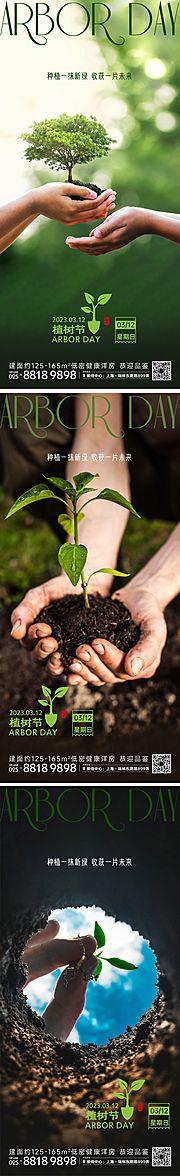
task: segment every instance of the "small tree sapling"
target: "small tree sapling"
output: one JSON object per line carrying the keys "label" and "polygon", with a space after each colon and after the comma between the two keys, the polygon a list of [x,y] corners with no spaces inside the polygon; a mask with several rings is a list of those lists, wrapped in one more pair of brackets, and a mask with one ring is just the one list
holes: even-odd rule
{"label": "small tree sapling", "polygon": [[[85,607],[89,609],[88,585],[93,576],[102,573],[110,574],[117,577],[126,577],[127,574],[107,566],[96,569],[86,578],[84,569],[87,561],[88,553],[87,547],[79,542],[79,525],[84,516],[85,509],[90,501],[101,500],[109,501],[128,509],[135,517],[140,517],[132,505],[124,496],[115,490],[108,487],[95,494],[95,498],[87,500],[83,506],[83,511],[78,507],[79,499],[86,493],[94,494],[94,487],[89,484],[100,475],[87,472],[74,475],[72,483],[65,479],[55,477],[49,478],[45,477],[44,482],[39,484],[24,492],[11,507],[5,519],[7,519],[23,508],[35,502],[50,498],[65,503],[59,491],[63,491],[67,501],[67,513],[60,513],[57,520],[60,525],[72,539],[72,542],[66,542],[61,545],[58,552],[58,561],[74,588],[81,581]],[[51,485],[56,486],[56,492],[52,490]]]}
{"label": "small tree sapling", "polygon": [[29,161],[38,160],[43,160],[50,168],[58,170],[67,170],[68,176],[68,181],[73,182],[72,169],[77,163],[87,163],[92,159],[107,155],[113,141],[109,136],[104,126],[93,116],[88,118],[81,114],[70,116],[65,113],[56,118],[44,120],[38,123],[34,123],[32,128],[20,137],[28,143],[25,152],[25,156]]}
{"label": "small tree sapling", "polygon": [[112,966],[121,970],[131,971],[136,969],[136,965],[133,964],[118,957],[107,957],[104,955],[102,955],[102,951],[105,946],[106,942],[106,938],[103,930],[99,924],[95,921],[94,931],[94,935],[97,943],[96,956],[98,956],[98,961],[97,966],[94,973],[94,980],[97,981],[102,970],[103,960],[107,962]]}

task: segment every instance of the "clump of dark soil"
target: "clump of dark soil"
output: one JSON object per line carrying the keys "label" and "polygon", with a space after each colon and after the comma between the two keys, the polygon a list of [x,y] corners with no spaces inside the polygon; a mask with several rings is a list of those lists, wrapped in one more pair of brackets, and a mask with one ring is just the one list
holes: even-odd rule
{"label": "clump of dark soil", "polygon": [[40,613],[37,619],[51,625],[53,637],[57,640],[60,654],[61,654],[65,673],[67,673],[70,665],[75,655],[78,646],[85,643],[91,644],[95,638],[104,638],[110,641],[126,654],[138,640],[140,635],[140,628],[132,621],[129,611],[120,601],[109,598],[102,598],[99,593],[89,598],[90,609],[85,608],[83,595],[78,596],[68,595],[44,608]]}
{"label": "clump of dark soil", "polygon": [[[95,192],[97,196],[99,196],[103,190],[97,185],[90,182],[88,186],[88,184],[83,184],[83,186],[89,190],[90,189]],[[74,179],[70,181],[74,186],[74,187],[82,185],[82,180],[74,180]],[[80,201],[85,198],[84,197],[77,195],[73,194],[71,198],[76,201]]]}

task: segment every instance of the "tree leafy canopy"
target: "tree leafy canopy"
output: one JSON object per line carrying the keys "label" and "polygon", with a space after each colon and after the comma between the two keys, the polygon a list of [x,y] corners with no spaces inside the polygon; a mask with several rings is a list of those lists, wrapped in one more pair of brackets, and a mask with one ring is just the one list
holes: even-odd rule
{"label": "tree leafy canopy", "polygon": [[102,124],[97,122],[96,118],[92,116],[89,119],[82,115],[70,116],[63,114],[57,118],[34,123],[31,129],[20,137],[29,144],[25,151],[26,158],[30,161],[35,159],[42,160],[52,168],[71,171],[72,167],[77,163],[87,162],[95,157],[107,155],[111,145],[115,141],[110,138]]}

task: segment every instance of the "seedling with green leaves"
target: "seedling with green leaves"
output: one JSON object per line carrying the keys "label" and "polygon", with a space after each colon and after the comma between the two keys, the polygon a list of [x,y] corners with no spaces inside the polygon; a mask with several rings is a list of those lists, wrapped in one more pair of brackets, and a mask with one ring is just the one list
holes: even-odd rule
{"label": "seedling with green leaves", "polygon": [[[62,502],[65,509],[66,503],[61,492],[67,497],[67,513],[58,514],[57,520],[60,525],[72,539],[72,542],[66,542],[61,545],[58,552],[58,560],[61,567],[75,588],[80,580],[84,597],[85,606],[89,609],[88,586],[93,576],[102,573],[106,573],[118,577],[126,577],[126,573],[121,572],[107,566],[96,569],[86,579],[84,569],[87,561],[88,553],[87,547],[79,542],[79,525],[84,516],[85,509],[91,501],[103,500],[109,501],[127,509],[136,517],[140,517],[132,505],[122,494],[113,489],[106,487],[97,494],[90,484],[99,475],[86,472],[73,476],[73,483],[64,478],[50,477],[45,477],[43,482],[24,492],[11,507],[6,517],[9,518],[22,508],[39,501],[46,499],[54,499],[54,501]],[[88,498],[83,507],[83,512],[79,506],[79,501],[85,493],[96,495],[92,500]]]}
{"label": "seedling with green leaves", "polygon": [[113,294],[109,293],[102,293],[98,298],[96,304],[94,297],[91,293],[84,292],[84,296],[89,306],[81,306],[82,311],[87,314],[90,314],[91,309],[92,317],[88,321],[88,328],[90,332],[94,335],[98,333],[100,326],[100,320],[96,320],[96,310],[99,305],[103,306],[108,303]]}
{"label": "seedling with green leaves", "polygon": [[95,921],[94,932],[94,936],[96,940],[97,944],[96,956],[98,956],[98,961],[97,966],[94,973],[94,978],[96,982],[99,977],[102,970],[103,962],[104,960],[114,967],[123,970],[129,971],[136,970],[136,966],[118,957],[107,957],[104,955],[102,955],[102,951],[105,946],[106,942],[106,938],[103,930],[99,924]]}
{"label": "seedling with green leaves", "polygon": [[125,1080],[119,1079],[118,1082],[121,1092],[116,1092],[116,1098],[126,1100],[125,1107],[121,1107],[121,1113],[123,1117],[128,1122],[132,1117],[134,1110],[134,1106],[129,1104],[129,1097],[131,1092],[138,1092],[143,1087],[145,1080],[137,1080],[133,1081],[128,1091],[128,1085]]}
{"label": "seedling with green leaves", "polygon": [[51,690],[46,686],[42,685],[41,687],[42,693],[44,697],[37,701],[44,707],[49,707],[49,711],[46,711],[45,718],[46,724],[52,729],[55,725],[57,720],[57,713],[53,713],[53,704],[56,698],[62,698],[67,693],[68,687],[64,686],[56,689],[52,698],[51,695]]}

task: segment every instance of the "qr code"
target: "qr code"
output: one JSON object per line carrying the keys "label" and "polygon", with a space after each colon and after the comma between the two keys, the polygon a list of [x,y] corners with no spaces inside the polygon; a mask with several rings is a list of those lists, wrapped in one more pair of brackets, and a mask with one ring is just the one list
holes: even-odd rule
{"label": "qr code", "polygon": [[153,360],[152,363],[152,381],[163,382],[171,382],[172,376],[172,364],[170,360]]}
{"label": "qr code", "polygon": [[171,757],[171,753],[152,753],[152,774],[165,774],[170,775],[172,770]]}
{"label": "qr code", "polygon": [[172,1150],[170,1146],[164,1147],[153,1146],[152,1149],[152,1166],[157,1167],[171,1167],[172,1159]]}

